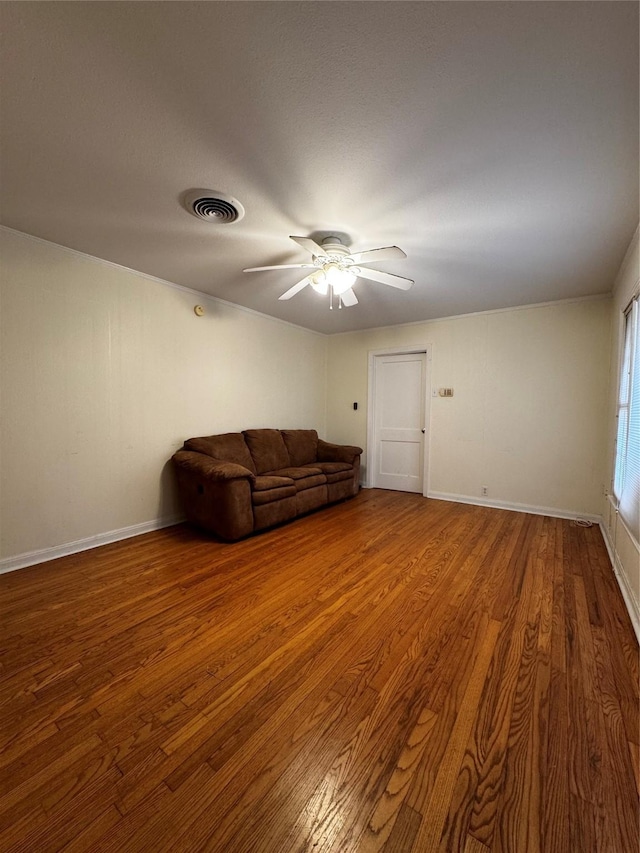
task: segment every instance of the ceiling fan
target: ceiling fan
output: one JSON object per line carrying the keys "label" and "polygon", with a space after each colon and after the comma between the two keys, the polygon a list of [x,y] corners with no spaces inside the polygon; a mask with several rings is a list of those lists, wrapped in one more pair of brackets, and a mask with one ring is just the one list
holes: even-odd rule
{"label": "ceiling fan", "polygon": [[243,272],[251,272],[280,269],[306,269],[311,271],[279,297],[280,300],[288,300],[309,285],[317,292],[323,295],[329,293],[331,298],[330,307],[333,308],[333,296],[338,297],[340,308],[356,305],[358,300],[352,288],[358,278],[368,279],[403,290],[409,290],[414,282],[410,279],[361,266],[361,262],[375,262],[407,258],[406,254],[399,248],[394,246],[374,249],[350,254],[349,247],[336,236],[328,236],[319,243],[310,238],[293,236],[290,238],[312,255],[311,261],[306,263],[288,264],[247,268]]}

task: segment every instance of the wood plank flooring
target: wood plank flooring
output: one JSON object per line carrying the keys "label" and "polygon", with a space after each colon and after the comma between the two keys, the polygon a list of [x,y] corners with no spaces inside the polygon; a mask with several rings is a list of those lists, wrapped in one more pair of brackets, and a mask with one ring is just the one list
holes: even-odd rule
{"label": "wood plank flooring", "polygon": [[0,851],[215,851],[219,853],[427,853],[438,850],[465,853],[630,853],[638,849],[638,649],[598,528],[581,529],[569,521],[429,500],[416,495],[370,490],[354,499],[240,543],[224,545],[182,525],[0,577]]}

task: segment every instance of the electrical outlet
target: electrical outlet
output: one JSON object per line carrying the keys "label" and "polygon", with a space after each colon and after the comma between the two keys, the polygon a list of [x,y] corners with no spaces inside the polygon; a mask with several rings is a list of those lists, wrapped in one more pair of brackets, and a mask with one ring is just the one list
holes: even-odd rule
{"label": "electrical outlet", "polygon": [[488,488],[486,485],[482,485],[484,486],[481,486],[481,495],[484,496],[488,496]]}

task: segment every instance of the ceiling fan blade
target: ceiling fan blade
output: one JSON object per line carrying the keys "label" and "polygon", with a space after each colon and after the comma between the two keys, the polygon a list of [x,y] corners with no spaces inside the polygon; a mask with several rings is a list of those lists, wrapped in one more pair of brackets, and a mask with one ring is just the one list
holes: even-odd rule
{"label": "ceiling fan blade", "polygon": [[316,256],[325,256],[326,254],[325,250],[311,238],[292,236],[290,238],[307,251]]}
{"label": "ceiling fan blade", "polygon": [[310,275],[306,277],[300,281],[280,296],[278,300],[288,300],[299,292],[310,283],[311,279]]}
{"label": "ceiling fan blade", "polygon": [[281,264],[283,265],[261,266],[262,267],[248,268],[244,269],[243,272],[250,272],[270,270],[283,269],[306,268],[315,268],[313,264]]}
{"label": "ceiling fan blade", "polygon": [[382,283],[402,290],[409,290],[413,285],[415,281],[403,277],[371,269],[359,267],[358,276],[367,279]]}
{"label": "ceiling fan blade", "polygon": [[340,293],[340,298],[342,302],[345,307],[349,307],[358,304],[358,300],[353,290],[350,288],[341,294]]}
{"label": "ceiling fan blade", "polygon": [[379,248],[356,253],[350,255],[351,259],[357,264],[364,262],[373,262],[397,259],[403,259],[407,257],[406,252],[395,246]]}

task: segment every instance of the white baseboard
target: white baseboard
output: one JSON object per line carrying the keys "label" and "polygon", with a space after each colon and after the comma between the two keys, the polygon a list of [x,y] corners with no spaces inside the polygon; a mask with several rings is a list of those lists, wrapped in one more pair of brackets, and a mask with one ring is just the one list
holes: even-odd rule
{"label": "white baseboard", "polygon": [[615,550],[615,548],[609,537],[609,533],[604,523],[601,520],[600,525],[602,534],[614,572],[617,581],[632,623],[633,628],[640,645],[640,604],[636,599],[632,589],[629,584],[625,573]]}
{"label": "white baseboard", "polygon": [[137,524],[52,547],[24,553],[0,560],[0,574],[16,570],[76,553],[157,530],[177,524],[185,519],[181,516],[153,520]]}
{"label": "white baseboard", "polygon": [[428,492],[427,497],[432,499],[449,501],[466,504],[527,513],[567,519],[573,519],[580,518],[596,524],[601,523],[601,516],[582,513],[575,510],[568,510],[552,507],[538,506],[487,499],[479,497],[437,492]]}

